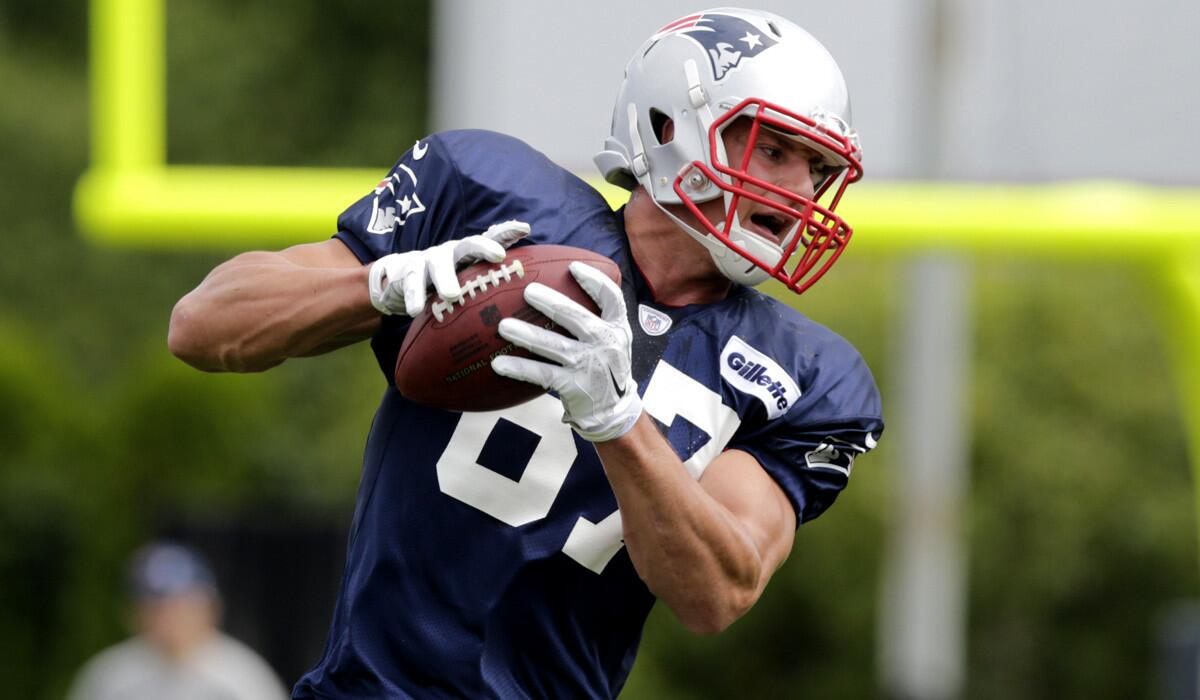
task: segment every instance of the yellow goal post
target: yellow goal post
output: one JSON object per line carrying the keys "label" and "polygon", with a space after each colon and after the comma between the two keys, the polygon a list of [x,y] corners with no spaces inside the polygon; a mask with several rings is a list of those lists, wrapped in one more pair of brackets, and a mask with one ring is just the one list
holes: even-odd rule
{"label": "yellow goal post", "polygon": [[[330,235],[333,217],[380,178],[378,169],[287,168],[184,166],[166,164],[165,0],[90,0],[91,164],[74,189],[74,218],[81,234],[99,244],[173,250],[243,249],[252,246],[275,247],[316,240]],[[1172,354],[1190,450],[1196,505],[1200,513],[1200,189],[1157,187],[1120,182],[1067,182],[1031,185],[929,182],[861,184],[843,207],[856,225],[855,252],[894,256],[929,251],[1124,261],[1141,267],[1164,313],[1160,315]],[[600,181],[592,182],[616,205],[625,193]]]}

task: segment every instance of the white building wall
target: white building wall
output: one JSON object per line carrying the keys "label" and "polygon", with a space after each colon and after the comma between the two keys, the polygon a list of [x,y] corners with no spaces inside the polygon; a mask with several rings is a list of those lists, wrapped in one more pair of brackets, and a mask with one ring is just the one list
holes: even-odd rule
{"label": "white building wall", "polygon": [[[595,173],[591,158],[608,134],[612,108],[625,64],[641,42],[666,23],[698,9],[695,3],[672,0],[652,3],[627,0],[597,3],[553,2],[549,0],[522,2],[485,2],[481,0],[443,0],[436,3],[433,108],[432,123],[436,129],[479,127],[501,131],[523,138],[561,164],[582,173]],[[824,42],[839,61],[851,88],[856,124],[865,141],[868,172],[885,177],[902,177],[914,146],[905,135],[912,129],[911,109],[894,107],[906,104],[920,77],[916,36],[923,33],[908,2],[852,0],[820,6],[774,0],[755,4],[799,23]]]}
{"label": "white building wall", "polygon": [[[1193,0],[1090,0],[945,0],[946,22],[940,29],[930,20],[935,0],[846,0],[836,3],[803,3],[769,0],[755,5],[793,19],[822,40],[841,64],[852,92],[856,125],[864,139],[868,177],[890,179],[938,174],[975,179],[1023,180],[1068,177],[1134,178],[1167,183],[1195,183],[1200,177],[1200,139],[1193,134],[1200,105],[1200,4]],[[485,127],[520,136],[566,166],[591,173],[591,156],[606,134],[623,65],[642,40],[668,21],[700,8],[694,2],[615,0],[606,2],[440,0],[436,3],[433,114],[435,128]],[[941,99],[932,99],[939,78],[931,68],[939,59],[944,82]]]}

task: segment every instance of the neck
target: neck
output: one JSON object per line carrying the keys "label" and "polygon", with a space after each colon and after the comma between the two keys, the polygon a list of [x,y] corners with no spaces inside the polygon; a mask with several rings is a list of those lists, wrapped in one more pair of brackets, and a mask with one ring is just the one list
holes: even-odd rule
{"label": "neck", "polygon": [[708,251],[662,212],[643,189],[639,188],[633,193],[625,213],[626,229],[634,262],[652,289],[657,302],[672,306],[711,303],[724,299],[733,284],[717,270]]}

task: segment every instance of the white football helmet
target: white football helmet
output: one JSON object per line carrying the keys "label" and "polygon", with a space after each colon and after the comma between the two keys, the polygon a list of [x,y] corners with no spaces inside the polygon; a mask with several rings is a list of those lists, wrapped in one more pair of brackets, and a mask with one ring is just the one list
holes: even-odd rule
{"label": "white football helmet", "polygon": [[[664,26],[639,48],[627,66],[614,111],[611,134],[595,161],[608,182],[633,190],[640,183],[664,212],[708,250],[721,273],[735,282],[752,285],[774,277],[799,294],[818,280],[843,251],[853,231],[834,211],[846,187],[862,177],[861,150],[857,133],[852,129],[848,90],[836,62],[820,43],[796,24],[768,12],[720,7],[690,15]],[[818,153],[824,161],[814,176],[815,193],[811,199],[757,178],[747,172],[750,162],[728,163],[722,130],[743,116],[752,120],[745,152],[750,154],[762,128],[783,134]],[[779,212],[775,222],[786,222],[777,242],[743,226],[736,211],[743,197]],[[724,198],[725,220],[714,223],[701,214],[698,203]],[[697,230],[663,206],[683,203],[706,230]],[[660,144],[662,125],[669,119],[674,124],[673,138]]]}

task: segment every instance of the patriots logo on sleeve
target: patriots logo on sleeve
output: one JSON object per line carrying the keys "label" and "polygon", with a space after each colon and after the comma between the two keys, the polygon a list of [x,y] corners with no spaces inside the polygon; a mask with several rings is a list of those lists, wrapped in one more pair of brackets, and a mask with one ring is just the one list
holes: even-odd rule
{"label": "patriots logo on sleeve", "polygon": [[715,81],[721,81],[730,71],[739,67],[743,61],[750,59],[776,44],[777,40],[743,19],[719,13],[703,13],[684,17],[663,27],[657,34],[659,38],[676,33],[685,35],[702,46],[708,54]]}
{"label": "patriots logo on sleeve", "polygon": [[[403,227],[410,217],[425,211],[425,207],[417,193],[418,178],[414,171],[402,162],[390,175],[379,183],[374,190],[371,216],[366,230],[370,233],[378,235],[391,234],[396,227]],[[412,150],[415,161],[423,158],[428,145],[423,146],[419,140]]]}

